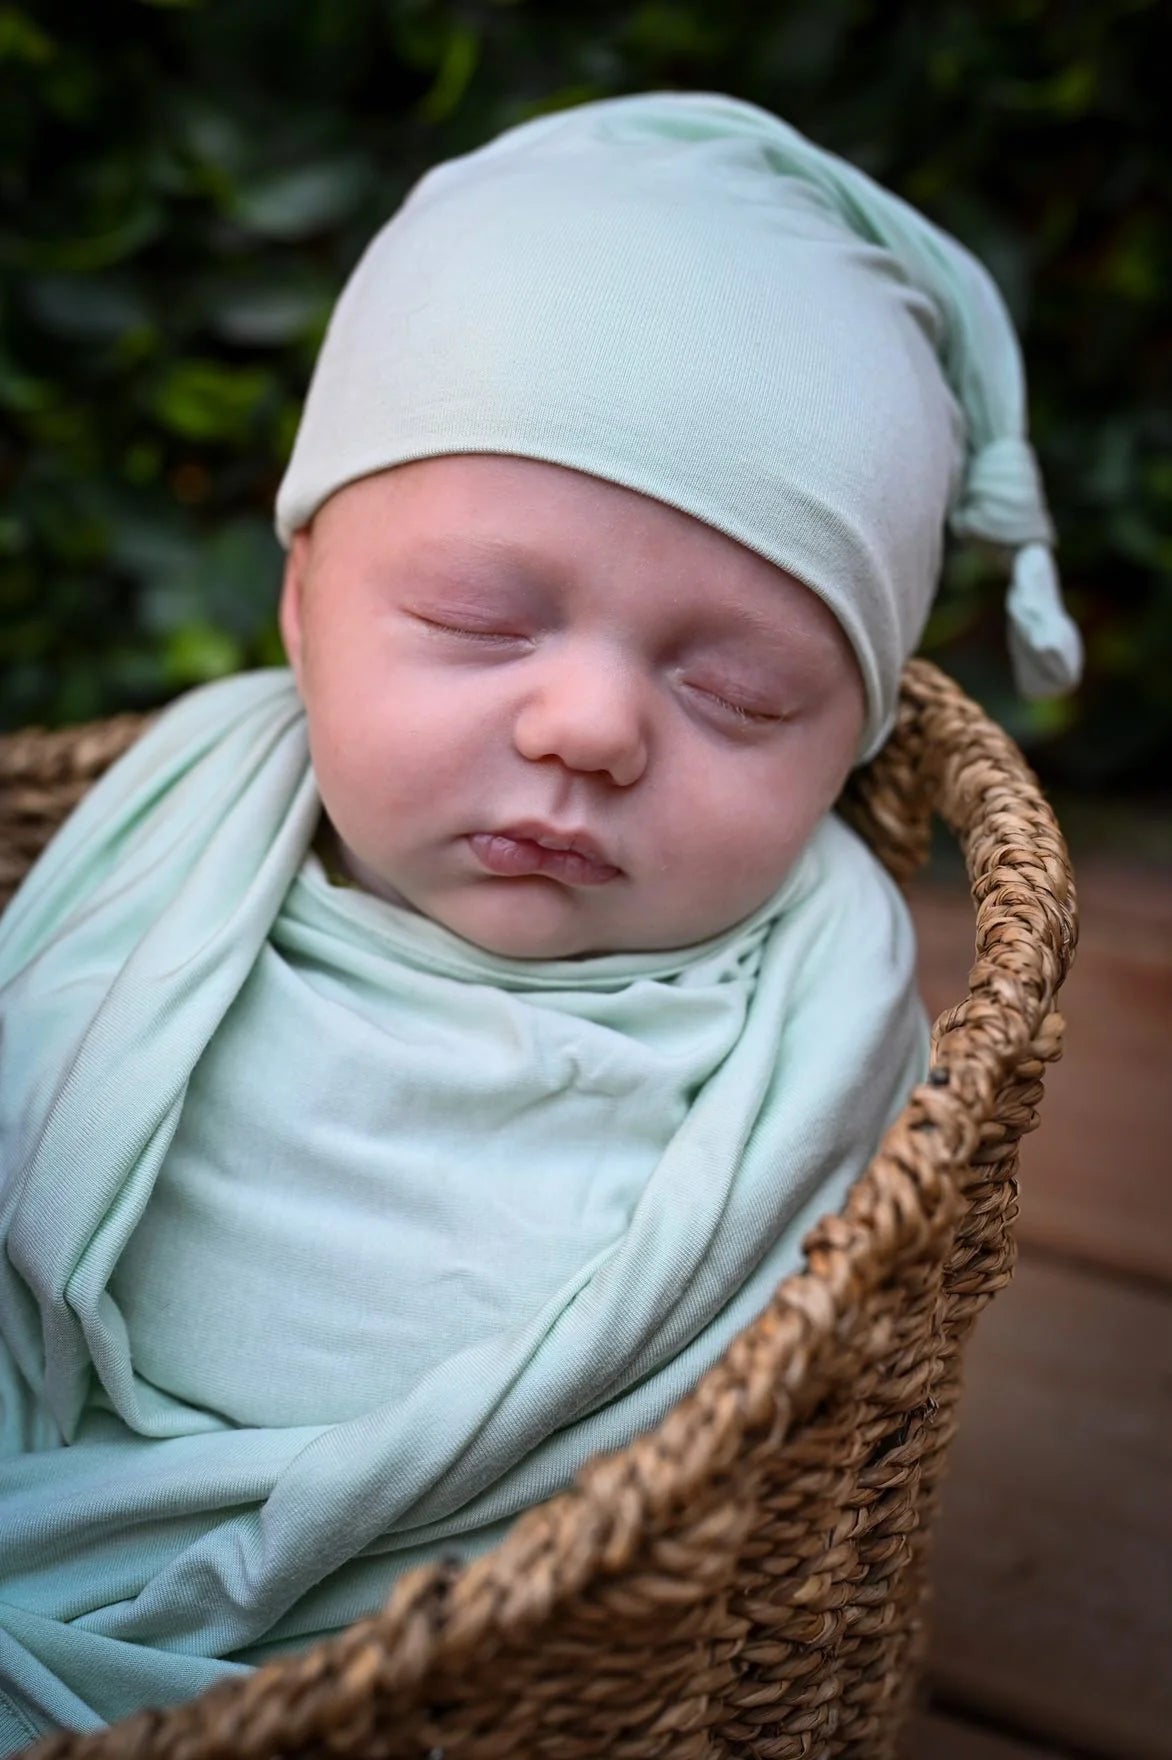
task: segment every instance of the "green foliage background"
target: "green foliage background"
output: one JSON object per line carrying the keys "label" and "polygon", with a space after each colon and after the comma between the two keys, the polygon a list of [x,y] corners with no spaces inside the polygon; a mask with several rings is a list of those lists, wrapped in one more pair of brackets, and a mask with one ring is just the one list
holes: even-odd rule
{"label": "green foliage background", "polygon": [[1162,786],[1172,724],[1172,422],[1168,296],[1166,97],[1157,0],[956,0],[932,7],[903,0],[627,0],[543,4],[536,0],[66,0],[0,6],[0,724],[59,723],[155,703],[209,676],[281,658],[273,620],[282,558],[271,531],[271,505],[330,305],[365,242],[425,167],[541,110],[648,87],[723,90],[773,109],[902,193],[984,256],[1024,333],[1033,431],[1059,528],[1066,593],[1088,639],[1088,680],[1076,702],[1027,708],[1014,701],[1004,657],[1000,580],[969,553],[954,556],[926,645],[1022,737],[1049,779],[1093,789]]}

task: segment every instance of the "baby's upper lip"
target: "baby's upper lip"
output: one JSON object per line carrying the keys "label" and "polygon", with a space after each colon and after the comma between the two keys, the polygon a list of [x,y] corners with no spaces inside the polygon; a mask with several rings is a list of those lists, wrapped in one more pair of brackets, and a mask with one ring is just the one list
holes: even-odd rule
{"label": "baby's upper lip", "polygon": [[551,849],[572,850],[601,865],[617,866],[600,843],[587,830],[576,828],[558,828],[541,821],[527,820],[499,828],[493,835],[532,841]]}

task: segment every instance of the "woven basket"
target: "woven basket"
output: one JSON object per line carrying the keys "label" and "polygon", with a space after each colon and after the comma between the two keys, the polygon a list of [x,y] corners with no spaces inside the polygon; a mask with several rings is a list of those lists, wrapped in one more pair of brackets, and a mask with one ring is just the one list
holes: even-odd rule
{"label": "woven basket", "polygon": [[[899,880],[906,880],[926,857],[933,809],[953,828],[967,859],[976,911],[976,957],[969,995],[935,1024],[933,1064],[839,1214],[823,1219],[807,1238],[808,1269],[783,1281],[769,1306],[659,1426],[619,1453],[590,1461],[569,1491],[523,1515],[496,1549],[463,1567],[427,1566],[401,1579],[384,1611],[307,1652],[219,1686],[194,1701],[87,1736],[51,1736],[33,1750],[39,1759],[241,1760],[338,1755],[374,1760],[810,1760],[891,1760],[916,1686],[924,1639],[926,1548],[958,1394],[962,1347],[975,1315],[1012,1272],[1018,1139],[1035,1124],[1044,1064],[1058,1055],[1062,1022],[1051,1008],[1072,956],[1076,932],[1073,884],[1063,839],[1020,751],[934,666],[917,660],[906,669],[898,727],[880,757],[854,780],[842,808]],[[143,721],[130,717],[60,733],[20,733],[0,742],[0,899],[97,774],[138,735]]]}

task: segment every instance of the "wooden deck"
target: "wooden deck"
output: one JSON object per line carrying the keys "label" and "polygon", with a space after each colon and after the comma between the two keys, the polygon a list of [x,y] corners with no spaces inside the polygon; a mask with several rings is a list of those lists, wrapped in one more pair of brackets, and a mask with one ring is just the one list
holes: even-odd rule
{"label": "wooden deck", "polygon": [[[1077,862],[1083,931],[1078,959],[1061,1001],[1067,1024],[1066,1055],[1048,1077],[1041,1127],[1022,1147],[1019,1269],[979,1322],[967,1359],[966,1386],[936,1551],[936,1598],[929,1706],[914,1729],[905,1760],[1172,1760],[1172,1132],[1172,870],[1090,858]],[[936,881],[916,891],[924,992],[934,1011],[962,993],[972,938],[964,892]]]}

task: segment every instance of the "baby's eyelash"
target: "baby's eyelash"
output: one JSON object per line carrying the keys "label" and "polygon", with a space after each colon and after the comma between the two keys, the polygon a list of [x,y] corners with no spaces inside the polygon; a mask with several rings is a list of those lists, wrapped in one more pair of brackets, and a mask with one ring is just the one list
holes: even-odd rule
{"label": "baby's eyelash", "polygon": [[762,725],[779,723],[783,719],[781,715],[750,710],[723,697],[717,693],[693,686],[708,699],[734,715],[743,722]]}
{"label": "baby's eyelash", "polygon": [[525,639],[516,632],[481,630],[446,623],[420,616],[419,621],[429,628],[445,634],[456,634],[480,641],[495,642],[506,641],[513,642]]}

